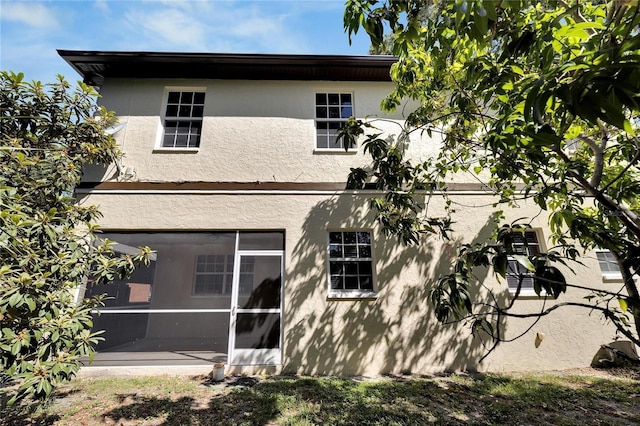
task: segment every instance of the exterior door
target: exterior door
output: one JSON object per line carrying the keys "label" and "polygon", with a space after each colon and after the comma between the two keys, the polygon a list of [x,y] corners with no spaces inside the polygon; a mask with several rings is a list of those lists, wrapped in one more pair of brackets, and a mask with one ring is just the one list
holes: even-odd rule
{"label": "exterior door", "polygon": [[229,347],[229,364],[234,365],[275,365],[281,363],[282,332],[282,306],[283,258],[282,251],[261,251],[238,251],[234,268]]}

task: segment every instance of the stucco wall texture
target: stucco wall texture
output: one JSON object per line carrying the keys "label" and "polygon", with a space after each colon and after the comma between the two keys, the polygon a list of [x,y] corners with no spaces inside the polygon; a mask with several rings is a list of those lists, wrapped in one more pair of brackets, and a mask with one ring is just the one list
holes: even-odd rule
{"label": "stucco wall texture", "polygon": [[[481,207],[455,217],[459,231],[452,242],[447,243],[435,236],[430,236],[418,247],[403,247],[395,238],[387,237],[381,232],[367,208],[367,196],[355,194],[320,195],[316,194],[128,194],[105,193],[88,195],[80,202],[98,205],[103,214],[102,227],[108,230],[223,230],[244,229],[285,231],[285,260],[282,371],[300,373],[373,375],[396,372],[427,373],[448,370],[509,371],[571,368],[588,365],[601,344],[610,342],[614,336],[613,328],[605,324],[599,316],[584,309],[562,308],[537,322],[528,334],[513,342],[501,344],[483,363],[478,362],[486,350],[482,340],[471,338],[469,328],[462,325],[443,326],[436,321],[428,300],[430,284],[451,267],[449,244],[470,242],[486,233],[491,222],[491,207]],[[327,253],[327,231],[336,229],[371,229],[373,234],[376,300],[328,300]],[[586,257],[584,267],[576,267],[576,276],[565,271],[569,282],[602,285],[598,267],[596,257]],[[534,319],[511,319],[503,324],[507,337],[515,337],[532,325]],[[554,302],[529,297],[517,302],[514,312],[534,312]],[[506,282],[498,283],[488,271],[481,279],[504,301],[509,297]],[[467,204],[486,205],[492,200],[487,196],[461,196],[453,199]],[[557,301],[580,300],[585,294],[576,290],[571,290]],[[512,216],[534,215],[537,211],[534,206],[523,206]],[[538,216],[532,225],[549,235],[544,218]],[[434,215],[442,208],[441,200],[433,198],[430,209]],[[543,333],[545,337],[539,347],[534,346],[535,333]]]}
{"label": "stucco wall texture", "polygon": [[[133,168],[137,180],[154,182],[209,181],[266,182],[345,182],[351,167],[368,165],[362,146],[353,152],[316,150],[315,115],[315,94],[320,92],[353,93],[355,117],[369,120],[387,136],[400,135],[403,115],[410,109],[410,103],[405,103],[394,113],[380,112],[380,101],[393,89],[390,83],[346,82],[294,82],[218,81],[214,80],[196,81],[169,81],[116,79],[108,81],[102,89],[102,103],[107,109],[115,111],[126,127],[115,135],[124,152],[123,166]],[[204,90],[206,94],[201,143],[198,151],[161,149],[162,123],[166,94],[169,90]],[[406,150],[411,158],[425,158],[438,152],[439,144],[437,140],[421,140],[419,132],[414,132]],[[95,181],[114,176],[115,170],[113,166],[106,171],[100,168],[88,169],[84,180]]]}
{"label": "stucco wall texture", "polygon": [[[80,195],[82,204],[96,204],[104,215],[100,224],[104,230],[157,231],[279,230],[285,232],[285,257],[282,372],[336,374],[427,373],[448,370],[501,371],[555,369],[587,366],[600,346],[615,337],[614,328],[586,309],[562,308],[534,323],[533,319],[511,319],[502,325],[508,338],[515,337],[532,326],[529,333],[511,343],[503,343],[480,364],[490,343],[470,336],[470,329],[462,324],[439,325],[428,302],[431,285],[440,274],[450,272],[454,245],[481,239],[492,227],[492,197],[478,193],[454,194],[453,201],[460,204],[454,218],[456,232],[449,243],[436,236],[426,236],[420,246],[405,247],[394,238],[383,235],[367,206],[370,194],[355,192],[241,192],[232,193],[168,191],[164,192],[124,191],[91,191]],[[122,168],[131,168],[135,173],[131,180],[145,182],[222,181],[231,182],[345,182],[350,169],[368,164],[361,146],[355,153],[315,151],[314,102],[316,92],[353,93],[355,116],[383,119],[376,124],[391,134],[398,134],[407,105],[389,115],[379,111],[380,100],[393,89],[391,83],[327,82],[110,79],[103,86],[101,104],[115,112],[127,126],[115,135],[124,152]],[[372,230],[373,238],[376,299],[328,299],[327,234],[330,230]],[[191,152],[159,149],[162,130],[162,117],[167,90],[206,90],[201,147]],[[603,283],[595,255],[591,254],[575,267],[575,275],[565,271],[568,282],[615,288],[617,284]],[[410,158],[423,159],[437,154],[440,142],[415,132],[406,150]],[[534,217],[532,226],[548,237],[547,219],[532,205],[522,204],[521,208],[508,211],[505,223],[524,216]],[[534,297],[516,301],[514,312],[535,312],[555,302]],[[115,166],[87,168],[84,181],[113,180],[116,176]],[[506,282],[497,282],[489,270],[478,277],[503,300],[510,298]],[[428,214],[436,216],[443,212],[443,200],[436,195],[430,202]],[[586,293],[572,289],[557,301],[580,300]],[[545,336],[538,348],[533,344],[537,333]],[[459,181],[476,181],[474,176],[459,176]],[[488,297],[485,289],[478,298]]]}

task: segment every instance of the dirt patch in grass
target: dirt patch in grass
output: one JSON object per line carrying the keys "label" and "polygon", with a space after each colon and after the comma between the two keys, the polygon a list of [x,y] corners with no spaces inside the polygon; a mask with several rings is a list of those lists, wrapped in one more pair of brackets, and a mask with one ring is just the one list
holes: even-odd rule
{"label": "dirt patch in grass", "polygon": [[372,380],[368,379],[331,377],[230,377],[222,385],[202,376],[186,377],[110,378],[106,379],[82,378],[60,388],[45,406],[35,411],[15,410],[3,414],[0,424],[7,425],[298,425],[330,424],[349,425],[498,424],[533,424],[582,425],[588,424],[631,425],[640,424],[640,382],[636,371],[573,370],[540,374],[459,374],[436,377],[392,376]]}

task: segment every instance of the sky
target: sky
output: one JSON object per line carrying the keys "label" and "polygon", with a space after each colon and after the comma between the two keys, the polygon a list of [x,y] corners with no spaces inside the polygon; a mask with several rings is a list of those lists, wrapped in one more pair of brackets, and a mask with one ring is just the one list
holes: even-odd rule
{"label": "sky", "polygon": [[0,69],[24,73],[27,80],[38,80],[45,83],[54,81],[57,74],[62,74],[72,83],[80,78],[74,71],[57,53],[55,49],[78,50],[242,53],[319,54],[338,54],[363,55],[368,53],[369,41],[362,30],[355,36],[350,46],[342,22],[345,0],[265,0],[259,1],[221,0],[0,0]]}

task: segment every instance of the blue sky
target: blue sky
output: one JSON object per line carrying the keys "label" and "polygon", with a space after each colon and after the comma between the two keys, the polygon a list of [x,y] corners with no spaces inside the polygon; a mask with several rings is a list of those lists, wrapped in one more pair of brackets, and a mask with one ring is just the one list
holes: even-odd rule
{"label": "blue sky", "polygon": [[243,53],[340,54],[367,54],[369,41],[365,34],[358,33],[350,47],[342,26],[344,0],[281,0],[244,1],[132,0],[0,0],[0,69],[24,73],[27,80],[53,81],[59,72],[72,82],[80,78],[57,54],[56,49],[132,51],[157,51]]}

